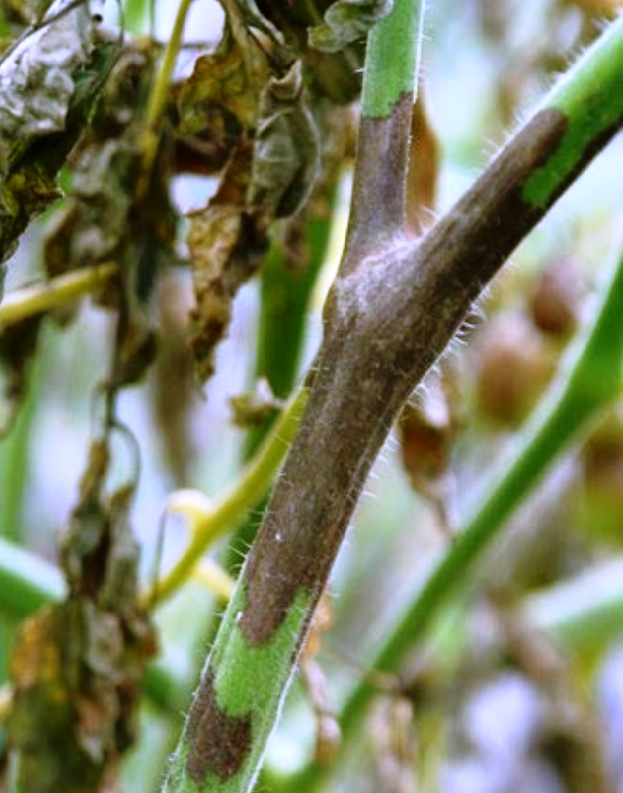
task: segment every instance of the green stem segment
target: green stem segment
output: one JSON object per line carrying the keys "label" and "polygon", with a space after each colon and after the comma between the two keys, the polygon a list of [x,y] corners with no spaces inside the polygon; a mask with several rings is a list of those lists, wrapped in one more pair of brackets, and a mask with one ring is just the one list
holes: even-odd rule
{"label": "green stem segment", "polygon": [[388,118],[392,113],[396,104],[406,95],[410,96],[412,105],[416,100],[425,7],[425,0],[395,0],[394,8],[388,16],[374,27],[369,36],[362,96],[362,113],[365,118]]}

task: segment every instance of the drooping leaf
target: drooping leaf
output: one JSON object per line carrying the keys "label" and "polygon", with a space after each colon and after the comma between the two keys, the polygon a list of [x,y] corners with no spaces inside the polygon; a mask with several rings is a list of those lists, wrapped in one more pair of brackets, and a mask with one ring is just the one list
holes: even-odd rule
{"label": "drooping leaf", "polygon": [[138,547],[129,527],[128,514],[134,491],[133,486],[123,487],[109,497],[102,492],[110,458],[105,441],[96,441],[91,449],[90,460],[82,480],[80,496],[63,542],[62,564],[69,590],[66,601],[41,611],[23,625],[12,660],[11,675],[15,694],[7,731],[16,789],[37,793],[95,793],[112,788],[121,756],[132,743],[137,703],[145,665],[155,650],[154,634],[145,614],[138,607],[136,597]]}
{"label": "drooping leaf", "polygon": [[226,333],[231,315],[231,304],[240,286],[256,272],[268,247],[268,218],[262,210],[247,208],[246,196],[251,178],[252,147],[248,139],[243,139],[230,162],[218,191],[206,208],[190,215],[191,226],[188,237],[188,244],[193,265],[193,276],[197,304],[191,315],[191,343],[200,380],[206,381],[214,371],[213,349]]}
{"label": "drooping leaf", "polygon": [[[69,104],[75,89],[73,71],[88,61],[92,47],[92,25],[89,7],[85,4],[79,6],[28,36],[0,65],[0,173],[5,176],[14,168],[34,141],[44,136],[64,130]],[[49,14],[57,13],[63,4],[56,2]]]}
{"label": "drooping leaf", "polygon": [[454,373],[447,364],[440,375],[436,373],[428,376],[426,387],[419,396],[419,404],[406,403],[398,422],[401,443],[402,461],[412,488],[434,508],[439,528],[449,537],[452,533],[456,522],[455,481],[451,463],[451,455],[461,427],[461,419]]}
{"label": "drooping leaf", "polygon": [[373,26],[391,12],[393,5],[393,0],[338,0],[325,12],[323,24],[310,29],[309,34],[309,43],[311,47],[324,52],[333,53],[340,51],[348,44],[366,36]]}
{"label": "drooping leaf", "polygon": [[281,79],[271,78],[263,92],[259,106],[259,116],[255,140],[252,182],[249,191],[249,204],[263,206],[269,214],[275,217],[284,217],[294,214],[303,206],[313,187],[319,172],[319,139],[315,123],[307,104],[303,85],[302,64],[298,60]]}
{"label": "drooping leaf", "polygon": [[[266,65],[262,68],[254,63],[255,71],[249,71],[248,55],[230,34],[226,32],[217,49],[197,59],[191,76],[176,86],[173,94],[180,120],[176,128],[177,134],[188,137],[196,136],[201,139],[210,134],[214,139],[214,145],[218,148],[226,146],[228,135],[239,135],[242,129],[251,129],[256,123],[258,96],[269,75],[269,70]],[[250,46],[257,49],[257,44],[251,40]],[[215,122],[215,130],[209,122]]]}
{"label": "drooping leaf", "polygon": [[37,314],[13,325],[0,330],[0,366],[3,376],[4,386],[0,404],[0,439],[11,429],[18,410],[26,395],[29,364],[36,349],[40,326],[43,315]]}
{"label": "drooping leaf", "polygon": [[[26,37],[0,60],[0,263],[5,261],[13,253],[19,237],[31,219],[48,207],[60,194],[54,179],[86,125],[105,80],[117,56],[118,46],[99,33],[86,3],[59,14],[64,5],[56,2],[47,16],[52,20]],[[0,264],[0,288],[4,270]]]}
{"label": "drooping leaf", "polygon": [[149,305],[159,271],[174,258],[174,243],[177,219],[168,194],[169,162],[168,158],[170,138],[166,129],[162,132],[161,143],[154,167],[148,175],[143,172],[142,127],[136,118],[145,99],[152,74],[153,57],[139,45],[127,48],[112,73],[110,84],[105,91],[103,107],[99,107],[93,125],[93,133],[74,157],[74,178],[71,192],[62,211],[54,220],[45,244],[46,271],[51,275],[84,266],[113,261],[119,265],[121,279],[101,299],[104,304],[119,310],[119,322],[116,342],[117,356],[108,386],[116,388],[136,382],[153,360],[155,353],[155,337],[150,316]]}

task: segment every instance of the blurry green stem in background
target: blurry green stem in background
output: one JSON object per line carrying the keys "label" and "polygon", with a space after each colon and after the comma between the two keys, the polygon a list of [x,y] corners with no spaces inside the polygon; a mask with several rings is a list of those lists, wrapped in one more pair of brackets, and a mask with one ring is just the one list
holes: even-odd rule
{"label": "blurry green stem in background", "polygon": [[146,114],[143,147],[143,165],[142,176],[137,186],[137,192],[139,197],[144,195],[149,183],[149,177],[156,158],[160,141],[160,124],[164,115],[169,97],[169,89],[174,70],[177,57],[181,46],[186,19],[192,0],[180,0],[172,32],[167,44],[161,66],[150,93]]}
{"label": "blurry green stem in background", "polygon": [[[557,377],[518,438],[507,459],[495,467],[501,473],[484,486],[475,511],[427,579],[422,589],[382,646],[373,666],[376,671],[395,670],[406,651],[420,641],[451,594],[465,583],[468,573],[485,548],[502,530],[508,517],[524,500],[558,456],[604,408],[621,395],[623,382],[623,323],[620,318],[623,301],[623,254],[604,285],[592,322],[578,335],[565,356]],[[344,707],[341,722],[345,731],[356,726],[366,703],[374,692],[363,680],[355,689]]]}

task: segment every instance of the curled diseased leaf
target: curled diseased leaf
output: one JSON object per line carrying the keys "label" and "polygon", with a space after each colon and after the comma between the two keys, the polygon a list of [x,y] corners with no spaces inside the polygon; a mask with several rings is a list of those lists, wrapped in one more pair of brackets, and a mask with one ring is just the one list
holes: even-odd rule
{"label": "curled diseased leaf", "polygon": [[26,395],[29,364],[36,351],[38,337],[43,315],[37,314],[14,325],[0,329],[0,367],[2,371],[4,381],[3,385],[2,402],[0,409],[0,439],[4,436],[12,427],[18,411]]}
{"label": "curled diseased leaf", "polygon": [[[36,138],[64,130],[69,104],[75,88],[73,71],[88,60],[91,50],[91,16],[88,4],[82,4],[27,37],[0,66],[0,172],[6,175]],[[58,2],[50,9],[50,15],[57,14],[66,3]]]}
{"label": "curled diseased leaf", "polygon": [[3,274],[2,263],[13,254],[19,237],[33,218],[47,208],[60,194],[55,182],[56,175],[87,124],[102,87],[118,53],[118,45],[96,32],[87,3],[81,3],[62,13],[65,4],[55,3],[48,15],[50,21],[23,39],[0,63],[0,288]]}
{"label": "curled diseased leaf", "polygon": [[268,247],[268,218],[262,210],[247,209],[245,198],[250,178],[252,148],[247,140],[243,140],[230,162],[218,191],[205,209],[192,213],[188,244],[193,264],[193,278],[197,305],[191,314],[191,343],[200,380],[205,382],[214,371],[212,356],[215,347],[225,334],[230,321],[232,301],[241,285],[256,272]]}
{"label": "curled diseased leaf", "polygon": [[319,141],[315,122],[306,103],[301,62],[297,60],[282,79],[271,78],[263,92],[260,102],[251,185],[249,191],[249,204],[262,205],[271,216],[285,217],[296,213],[306,201],[318,175],[319,167]]}
{"label": "curled diseased leaf", "polygon": [[[137,45],[127,47],[113,71],[102,102],[93,121],[92,134],[83,141],[79,151],[74,157],[75,173],[71,193],[62,212],[57,214],[47,238],[45,248],[46,270],[53,276],[70,269],[107,262],[119,264],[120,281],[99,300],[119,310],[120,318],[116,341],[116,361],[108,385],[115,388],[137,382],[154,358],[155,341],[149,307],[152,294],[161,268],[175,258],[174,245],[177,217],[170,201],[168,190],[170,138],[164,128],[154,166],[146,176],[143,171],[142,128],[133,121],[147,94],[153,67],[152,52]],[[149,189],[142,191],[137,187],[146,177]]]}
{"label": "curled diseased leaf", "polygon": [[366,36],[373,26],[391,12],[393,5],[393,0],[338,0],[325,12],[324,23],[309,30],[309,45],[315,49],[325,52],[337,52],[341,50],[348,44]]}
{"label": "curled diseased leaf", "polygon": [[92,446],[89,461],[81,483],[80,496],[63,543],[62,564],[70,592],[64,602],[50,606],[24,623],[12,658],[11,673],[14,689],[14,705],[7,727],[9,750],[16,777],[16,788],[31,793],[89,793],[112,789],[121,756],[132,742],[141,681],[147,661],[155,651],[155,639],[147,617],[136,604],[138,548],[127,519],[135,487],[126,485],[108,497],[102,492],[110,460],[106,441],[97,441]]}
{"label": "curled diseased leaf", "polygon": [[225,35],[216,50],[197,59],[192,75],[173,88],[173,94],[179,116],[178,133],[183,136],[203,135],[206,131],[210,120],[222,114],[225,132],[232,124],[226,119],[234,117],[242,127],[249,128],[254,125],[257,108],[257,96],[268,75],[267,69],[259,75],[250,74],[241,48],[230,35]]}

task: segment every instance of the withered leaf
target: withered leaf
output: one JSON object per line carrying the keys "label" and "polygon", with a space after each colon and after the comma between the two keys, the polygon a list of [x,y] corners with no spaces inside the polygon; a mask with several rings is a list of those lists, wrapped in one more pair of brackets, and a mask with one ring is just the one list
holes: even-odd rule
{"label": "withered leaf", "polygon": [[12,427],[19,408],[25,398],[27,387],[28,369],[31,359],[35,353],[43,314],[38,314],[0,330],[0,366],[3,375],[4,385],[0,410],[0,438],[8,432]]}
{"label": "withered leaf", "polygon": [[137,605],[137,579],[138,547],[129,527],[128,514],[134,487],[123,487],[108,499],[103,492],[110,455],[105,441],[94,442],[80,488],[80,496],[63,543],[62,564],[68,580],[69,593],[65,602],[47,608],[24,623],[10,666],[15,701],[7,726],[8,741],[18,789],[36,793],[97,793],[114,779],[121,755],[131,744],[141,679],[147,662],[155,650],[154,634],[147,618]]}
{"label": "withered leaf", "polygon": [[438,142],[429,120],[425,105],[424,86],[420,83],[417,100],[413,109],[411,128],[408,177],[407,182],[407,223],[409,233],[416,235],[421,234],[431,222],[435,201],[438,173]]}
{"label": "withered leaf", "polygon": [[[250,129],[255,126],[258,96],[269,75],[268,67],[261,61],[250,70],[248,64],[249,53],[242,52],[242,48],[226,30],[217,50],[197,58],[192,75],[174,88],[174,98],[180,120],[175,128],[179,136],[190,138],[195,137],[203,138],[207,133],[215,136],[214,146],[218,149],[224,147],[231,151],[236,138],[228,139],[231,134],[238,136],[243,129]],[[251,37],[248,46],[258,50],[257,44]],[[216,126],[212,124],[214,120],[218,122]]]}
{"label": "withered leaf", "polygon": [[[0,299],[3,276],[2,263],[13,254],[19,237],[31,219],[48,207],[59,195],[55,182],[56,175],[87,123],[94,105],[117,54],[118,48],[114,42],[97,40],[87,4],[78,4],[74,8],[26,38],[0,62]],[[60,5],[56,2],[49,15],[55,14]]]}
{"label": "withered leaf", "polygon": [[251,185],[249,191],[249,204],[263,206],[269,214],[275,217],[285,217],[296,213],[306,201],[316,181],[319,170],[319,140],[315,122],[307,104],[303,83],[302,62],[296,61],[282,79],[271,78],[264,90],[260,100]]}
{"label": "withered leaf", "polygon": [[447,536],[451,535],[455,523],[454,478],[450,463],[450,457],[460,424],[457,406],[457,394],[453,393],[452,372],[447,368],[440,377],[436,372],[428,376],[426,387],[421,393],[420,404],[407,403],[401,414],[398,425],[400,433],[403,465],[414,490],[428,501],[435,509],[440,527]]}
{"label": "withered leaf", "polygon": [[324,23],[309,30],[309,43],[311,47],[324,52],[334,53],[342,49],[348,44],[367,35],[373,26],[389,14],[393,7],[393,0],[338,0],[329,7],[324,16]]}
{"label": "withered leaf", "polygon": [[[73,71],[88,60],[91,48],[91,16],[88,4],[82,4],[28,36],[0,65],[0,174],[5,176],[36,138],[64,130],[70,101],[75,89]],[[62,4],[56,2],[50,13],[60,10]]]}
{"label": "withered leaf", "polygon": [[[85,140],[74,158],[75,173],[71,193],[64,208],[54,219],[45,244],[46,268],[51,276],[66,270],[111,261],[119,264],[120,278],[105,294],[99,296],[100,302],[119,311],[115,365],[108,382],[110,389],[138,382],[155,357],[155,337],[150,317],[149,304],[160,269],[175,259],[174,246],[177,217],[170,201],[168,190],[170,137],[167,128],[163,129],[156,161],[148,176],[144,174],[142,125],[134,121],[137,109],[146,97],[153,69],[153,52],[136,45],[126,48],[111,75],[111,82],[105,92],[106,102],[98,108],[91,136]],[[137,185],[146,183],[147,190],[139,190]]]}
{"label": "withered leaf", "polygon": [[245,139],[239,145],[228,166],[218,191],[206,208],[191,214],[188,245],[193,265],[193,278],[197,306],[191,313],[191,345],[195,358],[197,374],[204,383],[214,371],[213,354],[215,347],[224,336],[230,321],[232,302],[238,290],[257,270],[268,248],[268,217],[260,210],[247,208],[245,199],[250,177],[252,150],[249,141]]}

